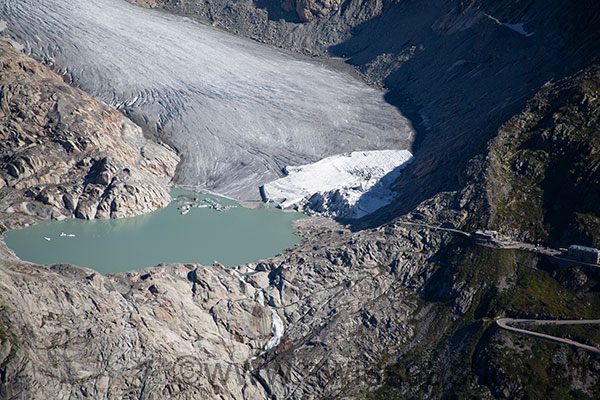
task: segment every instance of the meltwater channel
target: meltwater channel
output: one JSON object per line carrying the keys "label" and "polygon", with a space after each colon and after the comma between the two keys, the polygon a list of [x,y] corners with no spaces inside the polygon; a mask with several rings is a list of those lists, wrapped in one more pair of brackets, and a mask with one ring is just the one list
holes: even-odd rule
{"label": "meltwater channel", "polygon": [[293,233],[291,222],[304,214],[283,211],[270,207],[251,209],[239,206],[233,201],[210,195],[175,189],[170,193],[174,199],[169,206],[145,215],[115,220],[87,220],[70,219],[59,221],[47,221],[19,230],[5,233],[6,244],[23,260],[41,264],[68,263],[90,268],[104,274],[133,270],[168,262],[195,263],[211,265],[216,261],[226,266],[232,266],[272,256],[300,242],[300,238]]}

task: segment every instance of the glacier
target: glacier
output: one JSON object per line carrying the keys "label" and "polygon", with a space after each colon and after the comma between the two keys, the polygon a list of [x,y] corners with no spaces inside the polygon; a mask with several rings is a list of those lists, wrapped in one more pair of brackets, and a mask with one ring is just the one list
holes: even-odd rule
{"label": "glacier", "polygon": [[390,188],[401,172],[414,158],[408,150],[381,150],[377,151],[359,151],[331,156],[311,164],[296,166],[289,166],[284,169],[285,176],[261,186],[261,194],[264,201],[272,201],[278,204],[281,208],[301,210],[308,214],[336,217],[358,218],[371,213],[388,204],[395,198],[394,193]]}
{"label": "glacier", "polygon": [[385,101],[382,92],[368,86],[349,73],[313,60],[232,35],[216,28],[160,11],[141,8],[121,0],[0,0],[0,19],[6,23],[0,38],[23,45],[24,51],[63,74],[66,80],[119,109],[143,127],[146,134],[154,135],[176,147],[183,156],[175,177],[176,183],[242,200],[260,200],[259,186],[283,176],[282,169],[287,165],[308,164],[339,153],[361,150],[408,149],[413,142],[414,132],[410,123],[397,109]]}

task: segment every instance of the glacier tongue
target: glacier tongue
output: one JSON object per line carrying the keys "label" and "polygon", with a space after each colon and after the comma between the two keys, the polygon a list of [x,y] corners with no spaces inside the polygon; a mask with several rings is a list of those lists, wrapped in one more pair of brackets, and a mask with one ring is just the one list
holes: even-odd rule
{"label": "glacier tongue", "polygon": [[386,103],[382,93],[357,80],[349,74],[334,70],[319,63],[266,46],[178,16],[141,8],[120,0],[0,0],[0,20],[6,21],[6,27],[0,37],[22,43],[26,52],[56,68],[88,93],[115,106],[152,133],[156,133],[181,151],[182,161],[177,170],[177,183],[204,189],[239,199],[260,199],[257,187],[281,176],[284,165],[309,163],[337,153],[364,150],[409,148],[413,140],[413,131],[409,122],[392,106]]}
{"label": "glacier tongue", "polygon": [[294,208],[311,214],[352,218],[358,218],[370,213],[391,202],[395,196],[390,187],[402,170],[413,158],[408,150],[376,150],[374,151],[359,151],[331,156],[312,164],[297,166],[289,166],[284,169],[286,176],[263,185],[261,189],[263,200],[276,202],[284,209]]}

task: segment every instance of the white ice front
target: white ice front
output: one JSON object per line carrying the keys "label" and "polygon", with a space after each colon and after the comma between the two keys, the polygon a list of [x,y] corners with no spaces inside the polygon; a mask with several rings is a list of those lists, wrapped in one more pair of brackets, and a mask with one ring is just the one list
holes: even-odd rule
{"label": "white ice front", "polygon": [[262,188],[264,200],[278,202],[283,209],[294,207],[318,214],[334,216],[342,216],[356,218],[372,212],[393,200],[393,194],[389,187],[412,158],[412,154],[406,150],[377,150],[375,151],[359,151],[331,156],[312,164],[285,167],[286,176],[266,184]]}

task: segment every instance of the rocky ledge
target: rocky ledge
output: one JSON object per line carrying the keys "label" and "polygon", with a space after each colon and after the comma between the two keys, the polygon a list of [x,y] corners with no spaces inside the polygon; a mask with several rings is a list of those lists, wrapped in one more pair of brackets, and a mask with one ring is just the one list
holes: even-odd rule
{"label": "rocky ledge", "polygon": [[87,219],[100,218],[118,218],[141,214],[167,205],[170,200],[168,186],[179,160],[175,151],[166,145],[156,143],[144,137],[141,129],[113,108],[66,84],[60,76],[21,53],[5,42],[0,42],[0,215],[5,228],[13,228],[41,219],[74,217]]}

